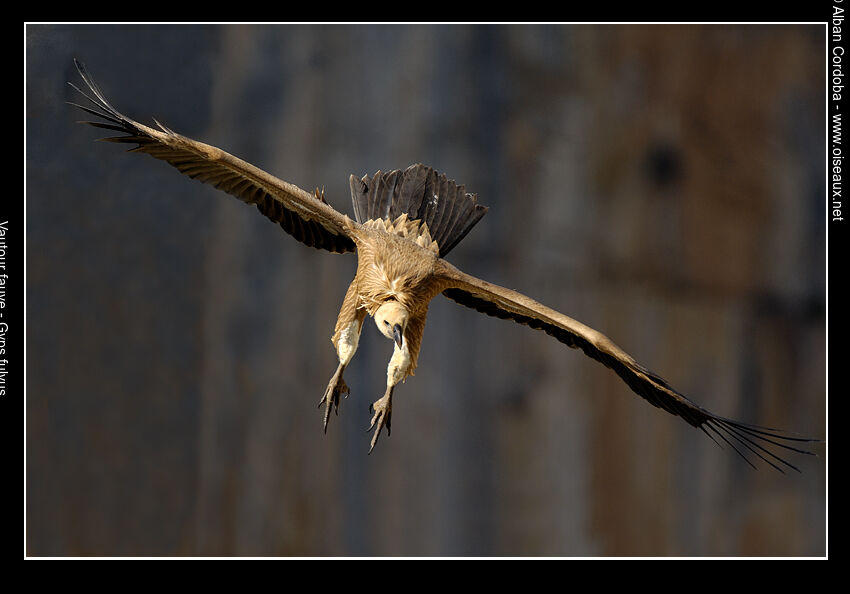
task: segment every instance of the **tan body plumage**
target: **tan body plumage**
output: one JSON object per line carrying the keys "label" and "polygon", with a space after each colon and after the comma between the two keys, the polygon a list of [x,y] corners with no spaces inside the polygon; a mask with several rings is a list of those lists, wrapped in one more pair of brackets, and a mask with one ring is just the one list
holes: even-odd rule
{"label": "tan body plumage", "polygon": [[[351,229],[357,246],[358,266],[356,274],[342,307],[336,330],[352,316],[352,307],[361,310],[374,317],[380,306],[390,300],[398,301],[409,313],[410,321],[406,337],[411,343],[412,364],[408,375],[412,375],[421,342],[421,337],[429,302],[446,288],[446,282],[435,274],[439,257],[436,246],[425,228],[420,234],[417,224],[410,224],[398,230],[378,219],[364,224],[365,229]],[[398,220],[399,225],[404,225],[406,221]],[[335,332],[334,343],[338,340]]]}
{"label": "tan body plumage", "polygon": [[639,396],[731,446],[749,463],[752,455],[780,470],[780,465],[797,468],[772,451],[778,449],[811,454],[791,444],[813,440],[724,418],[698,406],[636,361],[603,334],[524,295],[463,273],[443,259],[488,210],[477,203],[477,197],[427,166],[414,165],[404,170],[350,178],[355,221],[331,208],[317,190],[313,195],[217,148],[180,135],[157,123],[159,129],[142,125],[121,114],[110,105],[80,63],[76,66],[94,97],[82,93],[94,107],[76,106],[105,121],[87,123],[124,134],[104,140],[138,145],[131,149],[170,163],[182,173],[214,186],[248,203],[304,244],[335,253],[357,252],[358,270],[346,293],[332,338],[339,362],[320,403],[325,405],[324,424],[326,430],[330,412],[338,409],[340,394],[349,392],[342,375],[356,353],[365,317],[372,317],[382,334],[394,342],[394,350],[387,369],[386,394],[374,403],[372,448],[384,427],[389,430],[393,388],[415,370],[430,301],[439,294],[488,315],[510,320],[541,330],[609,367]]}
{"label": "tan body plumage", "polygon": [[[356,351],[365,315],[373,316],[380,331],[391,337],[393,324],[378,313],[383,307],[392,317],[404,316],[401,344],[394,344],[394,353],[388,365],[386,395],[373,406],[377,408],[373,422],[382,423],[381,407],[387,406],[385,426],[389,429],[391,395],[395,385],[414,373],[422,341],[430,301],[448,287],[449,283],[438,274],[439,245],[432,239],[426,225],[411,220],[403,213],[394,222],[387,219],[371,219],[358,226],[350,220],[346,222],[357,247],[358,265],[356,274],[344,298],[332,339],[340,362],[321,402],[326,404],[324,423],[326,428],[331,409],[337,409],[340,394],[348,389],[341,376]],[[380,424],[372,440],[372,448],[380,433]]]}

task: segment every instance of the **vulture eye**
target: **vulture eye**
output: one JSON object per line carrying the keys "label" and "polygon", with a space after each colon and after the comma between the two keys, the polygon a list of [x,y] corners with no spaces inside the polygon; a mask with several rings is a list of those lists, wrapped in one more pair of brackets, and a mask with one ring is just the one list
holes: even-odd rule
{"label": "vulture eye", "polygon": [[389,322],[386,320],[384,320],[384,325],[388,327],[390,326]]}

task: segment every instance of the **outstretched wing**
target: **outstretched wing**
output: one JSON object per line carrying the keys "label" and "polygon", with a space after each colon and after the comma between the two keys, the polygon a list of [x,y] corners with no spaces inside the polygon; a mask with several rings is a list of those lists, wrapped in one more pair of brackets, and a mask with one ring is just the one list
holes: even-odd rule
{"label": "outstretched wing", "polygon": [[570,347],[580,349],[587,355],[613,370],[633,391],[653,405],[682,418],[691,425],[700,429],[716,442],[715,435],[729,445],[752,466],[749,456],[754,455],[782,472],[779,463],[800,472],[798,468],[772,451],[777,448],[809,455],[814,453],[791,445],[801,442],[815,442],[820,440],[791,436],[781,431],[744,423],[719,416],[699,406],[671,387],[665,380],[641,365],[603,334],[563,314],[545,306],[515,291],[498,286],[464,273],[447,262],[440,260],[437,274],[448,287],[443,292],[443,296],[483,313],[503,319],[508,319],[543,331]]}
{"label": "outstretched wing", "polygon": [[97,127],[121,132],[127,135],[102,139],[107,141],[138,144],[131,151],[142,152],[169,163],[184,174],[222,190],[250,204],[255,204],[264,215],[281,226],[288,233],[306,245],[336,253],[354,252],[355,244],[348,230],[353,223],[326,203],[320,192],[313,195],[215,147],[191,139],[173,132],[158,122],[159,130],[143,125],[123,115],[110,105],[81,62],[74,60],[80,75],[94,97],[88,95],[73,84],[68,83],[87,99],[94,107],[72,104],[106,122],[82,122]]}

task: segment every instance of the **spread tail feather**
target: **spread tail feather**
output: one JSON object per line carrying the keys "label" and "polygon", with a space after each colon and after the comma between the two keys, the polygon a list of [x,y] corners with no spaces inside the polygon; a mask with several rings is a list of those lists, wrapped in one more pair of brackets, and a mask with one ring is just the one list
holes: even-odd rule
{"label": "spread tail feather", "polygon": [[353,206],[356,220],[360,223],[376,219],[393,221],[405,212],[411,220],[420,220],[426,224],[432,238],[438,244],[440,256],[445,257],[453,247],[457,245],[489,209],[477,203],[477,195],[466,192],[464,186],[459,186],[432,168],[416,163],[403,171],[395,170],[385,173],[378,171],[371,178],[367,175],[360,178],[351,175],[350,182]]}

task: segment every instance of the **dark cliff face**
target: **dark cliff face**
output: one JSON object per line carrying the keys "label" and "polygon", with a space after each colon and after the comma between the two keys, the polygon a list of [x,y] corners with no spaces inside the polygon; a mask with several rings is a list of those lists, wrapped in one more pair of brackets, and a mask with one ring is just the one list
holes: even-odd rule
{"label": "dark cliff face", "polygon": [[351,216],[348,174],[429,164],[474,191],[490,211],[451,253],[452,264],[483,279],[518,290],[604,333],[690,398],[720,415],[824,437],[825,333],[822,28],[817,26],[38,26],[26,27],[27,552],[34,555],[314,555],[815,555],[824,553],[824,459],[804,461],[802,476],[755,471],[684,423],[644,403],[605,368],[543,334],[437,298],[431,306],[416,375],[396,388],[392,433],[368,458],[367,405],[383,393],[388,343],[368,325],[345,378],[352,392],[324,437],[317,403],[337,363],[329,337],[357,259],[304,247],[240,201],[184,177],[162,163],[102,142],[71,107],[74,56],[84,61],[114,106],[144,124],[154,117],[175,131],[219,147],[309,191],[322,186],[328,203]]}

